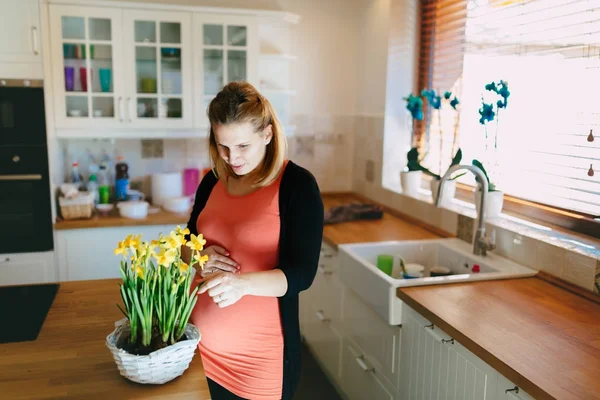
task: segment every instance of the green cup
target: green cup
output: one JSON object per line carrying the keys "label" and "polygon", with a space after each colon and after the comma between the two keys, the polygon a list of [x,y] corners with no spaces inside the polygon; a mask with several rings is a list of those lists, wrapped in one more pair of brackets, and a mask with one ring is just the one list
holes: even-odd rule
{"label": "green cup", "polygon": [[377,268],[379,269],[386,274],[391,276],[393,268],[393,256],[391,255],[385,254],[381,254],[377,256]]}
{"label": "green cup", "polygon": [[110,187],[107,185],[102,185],[98,187],[99,195],[99,203],[102,204],[108,204],[110,201]]}

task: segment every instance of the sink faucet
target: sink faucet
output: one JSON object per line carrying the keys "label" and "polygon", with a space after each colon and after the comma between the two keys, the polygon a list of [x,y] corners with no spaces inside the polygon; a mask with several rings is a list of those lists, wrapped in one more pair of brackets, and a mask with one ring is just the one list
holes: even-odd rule
{"label": "sink faucet", "polygon": [[495,247],[491,240],[486,236],[485,219],[485,213],[484,212],[487,198],[488,188],[488,183],[487,178],[480,168],[470,165],[455,165],[448,169],[440,181],[439,187],[435,204],[439,208],[441,205],[444,184],[450,177],[454,173],[461,170],[467,170],[473,173],[478,179],[481,196],[478,219],[478,227],[476,231],[473,246],[473,253],[476,255],[486,256],[488,250],[493,250]]}

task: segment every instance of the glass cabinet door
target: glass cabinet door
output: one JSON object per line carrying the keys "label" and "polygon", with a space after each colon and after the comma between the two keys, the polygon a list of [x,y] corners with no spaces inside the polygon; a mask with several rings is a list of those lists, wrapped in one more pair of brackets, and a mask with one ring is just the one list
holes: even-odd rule
{"label": "glass cabinet door", "polygon": [[118,107],[123,100],[119,77],[123,72],[119,63],[119,35],[121,20],[121,11],[117,10],[83,7],[51,6],[52,29],[52,39],[55,55],[61,63],[55,62],[54,72],[57,97],[57,125],[69,127],[86,125],[91,126],[118,124],[125,117]]}
{"label": "glass cabinet door", "polygon": [[130,50],[132,62],[130,68],[133,74],[127,102],[131,120],[139,126],[170,127],[191,125],[191,79],[188,62],[190,58],[189,35],[191,19],[188,13],[172,13],[128,11],[127,19],[133,42]]}
{"label": "glass cabinet door", "polygon": [[206,114],[209,103],[221,89],[226,84],[233,81],[248,81],[256,85],[252,71],[252,64],[251,59],[255,56],[254,46],[254,25],[252,19],[246,18],[219,16],[212,16],[196,14],[194,22],[196,31],[195,36],[199,42],[196,49],[197,55],[195,68],[201,78],[198,81],[197,90],[201,95],[202,102],[196,111],[201,117],[201,125],[208,125]]}

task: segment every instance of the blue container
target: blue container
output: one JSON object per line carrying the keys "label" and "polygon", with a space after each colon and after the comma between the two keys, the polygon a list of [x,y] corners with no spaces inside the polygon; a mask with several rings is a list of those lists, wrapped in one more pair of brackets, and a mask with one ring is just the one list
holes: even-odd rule
{"label": "blue container", "polygon": [[120,201],[124,201],[127,200],[127,193],[129,184],[129,180],[125,178],[126,179],[116,179],[115,182],[115,194],[116,200]]}

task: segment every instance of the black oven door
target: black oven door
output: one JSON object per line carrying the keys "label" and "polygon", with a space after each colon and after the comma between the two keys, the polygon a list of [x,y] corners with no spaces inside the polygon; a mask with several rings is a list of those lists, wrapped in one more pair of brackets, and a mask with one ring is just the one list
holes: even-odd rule
{"label": "black oven door", "polygon": [[12,87],[4,86],[0,85],[0,146],[34,146],[46,144],[46,136],[43,88],[30,86]]}
{"label": "black oven door", "polygon": [[50,202],[50,192],[46,151],[45,147],[10,148],[0,147],[0,254],[45,251],[53,250],[53,239]]}

